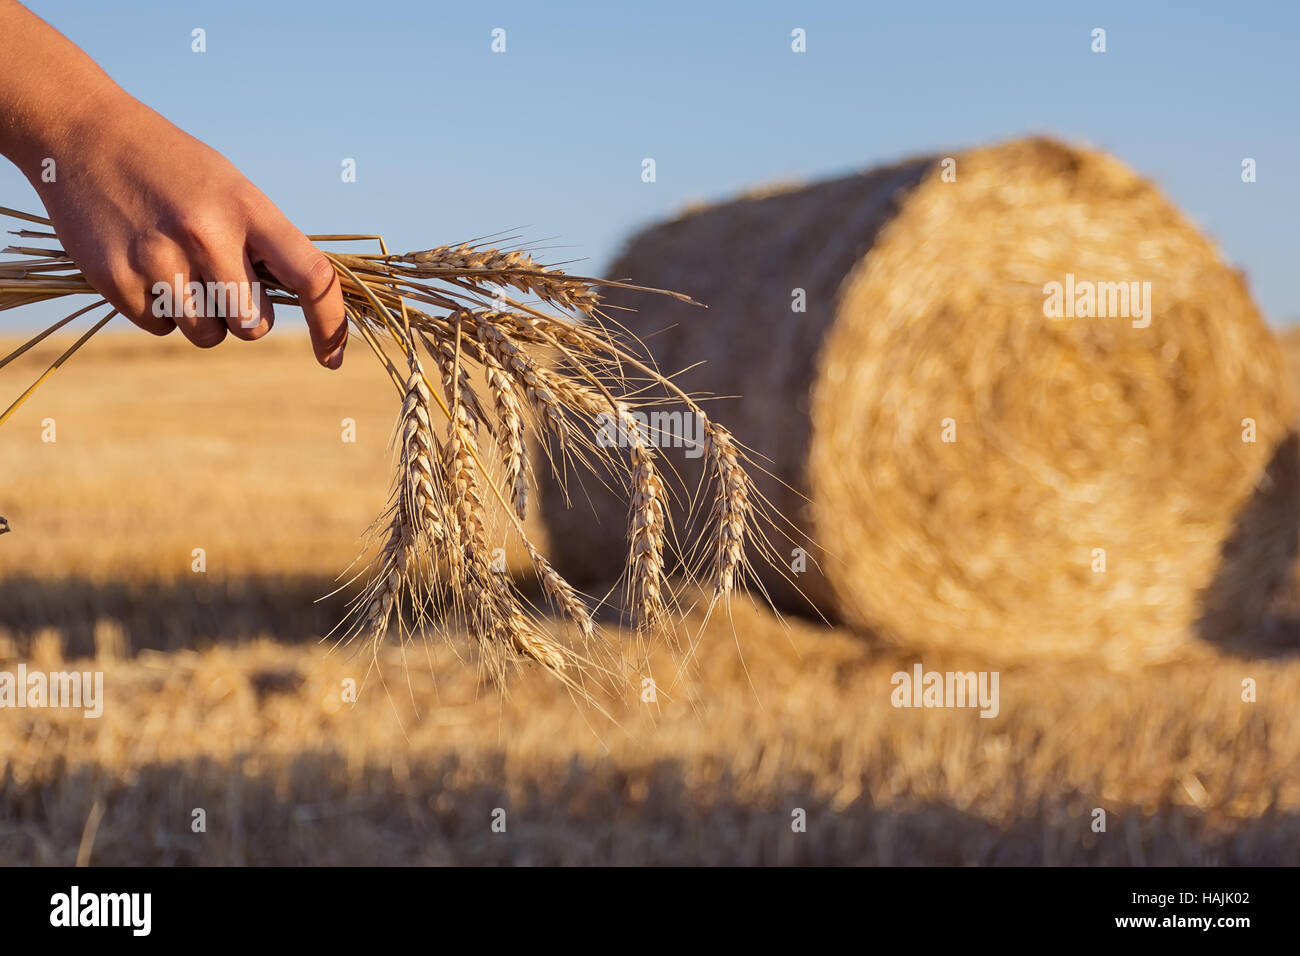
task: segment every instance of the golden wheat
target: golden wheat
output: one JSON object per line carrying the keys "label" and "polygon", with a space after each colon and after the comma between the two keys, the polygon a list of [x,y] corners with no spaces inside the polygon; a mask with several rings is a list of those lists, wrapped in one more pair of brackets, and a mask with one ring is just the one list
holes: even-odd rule
{"label": "golden wheat", "polygon": [[[402,402],[394,435],[397,467],[388,509],[376,525],[354,580],[363,582],[340,626],[340,641],[369,640],[375,654],[396,621],[402,640],[419,631],[467,626],[488,676],[501,680],[511,660],[534,660],[567,682],[611,648],[596,626],[588,603],[530,540],[523,524],[535,478],[526,450],[531,436],[545,451],[561,485],[582,473],[623,488],[629,500],[624,591],[633,617],[647,633],[671,630],[679,598],[664,574],[672,535],[657,442],[674,436],[650,434],[636,419],[637,410],[666,401],[684,402],[704,425],[713,481],[704,540],[696,546],[712,554],[707,570],[715,600],[725,600],[740,582],[746,540],[763,541],[754,524],[756,509],[741,447],[602,313],[599,286],[639,287],[576,276],[540,264],[527,252],[464,243],[393,256],[376,236],[313,236],[316,241],[378,240],[379,254],[326,252],[341,285],[349,322],[391,380]],[[9,247],[21,260],[0,264],[0,311],[47,299],[95,292],[69,255],[52,247]],[[582,650],[562,647],[544,634],[539,616],[494,559],[489,529],[501,525],[523,546],[548,602],[577,630]],[[58,359],[0,418],[0,424],[115,313],[110,312]],[[60,321],[0,361],[1,368],[71,320],[106,305],[102,300]],[[298,304],[294,294],[261,267],[258,277],[274,303]],[[48,219],[0,208],[0,214],[49,227]],[[23,229],[16,235],[58,242],[56,233]],[[432,359],[437,389],[419,359],[420,348]],[[619,442],[599,440],[607,422],[616,424]],[[440,440],[434,417],[446,420],[446,436]],[[486,382],[486,401],[480,395],[475,381]]]}

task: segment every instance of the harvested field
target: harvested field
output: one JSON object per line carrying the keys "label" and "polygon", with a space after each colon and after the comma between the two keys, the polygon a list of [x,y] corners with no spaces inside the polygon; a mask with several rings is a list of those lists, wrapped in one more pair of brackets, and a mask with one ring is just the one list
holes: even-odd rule
{"label": "harvested field", "polygon": [[[1001,669],[999,714],[891,707],[891,676],[921,662],[927,671],[988,669],[975,652],[916,653],[871,642],[844,629],[777,619],[740,601],[733,629],[715,617],[700,642],[696,669],[674,685],[670,661],[657,660],[658,701],[611,701],[617,726],[581,706],[538,669],[520,671],[503,701],[443,646],[388,651],[381,674],[363,683],[367,661],[318,643],[337,616],[330,604],[316,605],[385,499],[392,387],[367,363],[344,364],[345,387],[311,364],[306,344],[283,329],[255,346],[230,341],[209,354],[132,331],[97,339],[0,432],[0,509],[15,529],[0,538],[0,668],[103,669],[106,703],[98,720],[59,710],[0,710],[0,863],[453,863],[1300,863],[1299,657],[1284,648],[1249,656],[1192,640],[1185,660],[1138,670],[1038,661]],[[342,418],[357,420],[357,444],[339,441]],[[204,576],[190,571],[194,547],[209,555]],[[355,705],[341,698],[347,678],[363,684]],[[42,419],[56,420],[57,442],[41,442]],[[1091,830],[1093,808],[1107,810],[1106,833]],[[806,810],[807,832],[792,832],[792,812]],[[1300,340],[1290,338],[1287,353],[1300,373]],[[193,810],[205,810],[206,833],[192,832]],[[492,831],[495,809],[506,810],[506,833]],[[1242,701],[1242,680],[1254,680],[1258,699]]]}

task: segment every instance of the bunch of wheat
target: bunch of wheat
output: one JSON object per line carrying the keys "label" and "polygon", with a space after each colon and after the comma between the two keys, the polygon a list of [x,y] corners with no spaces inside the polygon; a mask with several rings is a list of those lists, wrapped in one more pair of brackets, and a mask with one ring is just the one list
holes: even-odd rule
{"label": "bunch of wheat", "polygon": [[[726,602],[748,573],[747,543],[769,559],[772,551],[758,521],[769,515],[746,470],[752,463],[727,429],[715,422],[601,311],[597,287],[624,284],[579,277],[539,264],[529,253],[472,243],[394,256],[378,236],[322,235],[317,242],[375,240],[379,254],[327,252],[341,284],[349,321],[390,379],[402,402],[394,435],[397,467],[389,507],[374,527],[355,577],[361,587],[340,627],[341,640],[368,639],[377,648],[395,624],[402,640],[426,628],[462,624],[474,639],[487,673],[499,680],[511,661],[534,660],[570,684],[593,665],[608,673],[606,652],[615,649],[593,620],[592,602],[561,576],[526,533],[524,521],[536,485],[527,450],[530,437],[546,450],[546,465],[562,483],[581,468],[629,499],[623,607],[643,634],[670,632],[680,615],[684,583],[705,585],[713,603]],[[62,296],[96,294],[70,257],[60,247],[10,247],[4,251],[23,258],[0,264],[0,311]],[[558,644],[512,580],[493,565],[486,529],[503,520],[530,561],[546,597],[580,640]],[[669,437],[674,445],[700,443],[709,468],[709,486],[681,491],[699,512],[698,539],[686,547],[673,536],[666,497],[673,485],[660,450]],[[686,404],[700,425],[688,435],[655,434],[636,411],[668,402]],[[0,418],[0,423],[116,313],[109,309]],[[47,219],[0,208],[0,213],[47,228],[20,229],[15,236],[58,243]],[[101,300],[59,321],[0,361],[4,366],[77,317],[108,305]],[[674,587],[666,576],[665,552],[676,549],[692,568]],[[297,304],[296,296],[267,272],[258,274],[273,303]],[[622,441],[600,440],[612,432]]]}

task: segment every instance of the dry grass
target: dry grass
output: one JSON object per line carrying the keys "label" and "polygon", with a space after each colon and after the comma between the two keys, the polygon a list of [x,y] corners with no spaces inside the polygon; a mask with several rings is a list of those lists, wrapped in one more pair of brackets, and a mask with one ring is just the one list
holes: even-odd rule
{"label": "dry grass", "polygon": [[[341,702],[342,681],[362,677],[358,661],[268,641],[108,663],[109,698],[104,718],[94,722],[57,713],[2,715],[4,862],[68,863],[74,858],[87,814],[97,800],[106,808],[91,859],[97,863],[1102,863],[1299,863],[1300,733],[1291,711],[1300,678],[1296,662],[1243,664],[1211,658],[1141,677],[1046,667],[1002,672],[1002,715],[987,721],[968,711],[897,711],[889,705],[890,674],[912,663],[905,655],[874,652],[849,634],[798,626],[789,640],[767,617],[739,612],[752,690],[734,650],[717,641],[698,676],[655,707],[628,698],[610,705],[622,729],[591,721],[539,673],[520,677],[504,703],[477,687],[470,672],[440,646],[386,694],[370,685],[355,706]],[[1238,681],[1248,673],[1263,688],[1259,704],[1241,704]],[[925,658],[929,668],[978,667],[977,659]],[[1095,806],[1108,810],[1107,833],[1089,830]],[[189,830],[194,808],[207,811],[207,833]],[[508,812],[505,835],[489,828],[496,808]],[[790,830],[796,809],[808,812],[807,833]],[[386,670],[399,672],[398,652],[389,650]]]}
{"label": "dry grass", "polygon": [[[651,706],[632,691],[603,700],[616,724],[579,705],[542,672],[520,674],[502,699],[453,656],[467,641],[422,648],[382,651],[384,684],[372,675],[355,705],[342,701],[343,680],[365,678],[368,660],[318,644],[336,610],[312,607],[383,500],[392,388],[364,363],[345,364],[346,388],[312,365],[306,343],[282,329],[255,346],[230,341],[209,354],[140,334],[106,335],[78,356],[78,374],[57,379],[0,432],[0,509],[15,525],[0,543],[0,670],[20,659],[45,668],[99,654],[109,701],[99,721],[62,711],[0,710],[0,863],[73,863],[95,804],[104,812],[88,856],[91,863],[1300,863],[1299,658],[1239,658],[1196,644],[1189,660],[1136,672],[1042,662],[1001,671],[1001,714],[984,720],[971,711],[893,709],[889,676],[919,659],[843,631],[794,621],[788,633],[767,613],[735,601],[735,634],[724,620],[711,620],[693,671]],[[928,670],[984,668],[978,654],[924,654]],[[660,649],[650,663],[663,689],[673,684],[674,658]],[[190,573],[190,548],[209,546],[208,574]],[[341,417],[358,419],[358,445],[339,441]],[[58,420],[58,442],[40,443],[41,418]],[[1090,831],[1093,807],[1109,811],[1107,833]],[[1258,702],[1240,701],[1243,678],[1258,682]],[[507,810],[506,834],[491,831],[493,809]],[[791,832],[794,809],[807,810],[807,833]],[[206,810],[207,833],[191,832],[193,809]],[[522,583],[527,558],[511,558]]]}
{"label": "dry grass", "polygon": [[[15,527],[0,555],[7,622],[25,627],[50,620],[62,627],[100,607],[114,616],[130,618],[133,605],[175,597],[166,615],[182,633],[225,591],[241,591],[251,614],[283,604],[275,589],[285,586],[300,599],[319,597],[354,556],[361,533],[383,506],[391,463],[385,447],[392,427],[390,387],[364,363],[345,363],[336,380],[298,360],[302,342],[280,335],[255,347],[234,345],[200,357],[179,338],[152,341],[127,333],[101,336],[80,357],[76,375],[51,381],[0,430],[0,461],[4,461],[0,510]],[[154,642],[166,638],[167,620],[132,622]],[[206,551],[207,575],[190,572],[196,547]],[[52,345],[31,354],[31,366],[41,366],[56,353]],[[345,419],[355,424],[356,443],[344,443]],[[45,420],[53,420],[55,442],[42,441]],[[310,614],[311,627],[329,626],[329,615]]]}

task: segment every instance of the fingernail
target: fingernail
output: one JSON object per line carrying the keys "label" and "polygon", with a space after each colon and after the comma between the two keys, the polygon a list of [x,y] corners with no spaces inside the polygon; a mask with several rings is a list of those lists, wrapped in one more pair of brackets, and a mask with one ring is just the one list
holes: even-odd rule
{"label": "fingernail", "polygon": [[324,364],[331,370],[336,370],[341,366],[343,359],[344,349],[340,347],[326,357]]}

